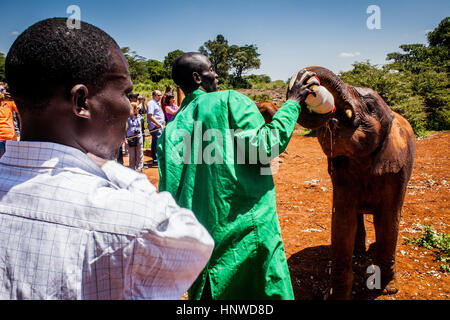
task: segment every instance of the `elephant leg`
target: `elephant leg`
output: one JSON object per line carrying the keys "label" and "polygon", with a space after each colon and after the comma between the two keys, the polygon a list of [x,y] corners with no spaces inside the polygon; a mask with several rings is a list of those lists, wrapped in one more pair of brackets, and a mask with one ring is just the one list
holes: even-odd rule
{"label": "elephant leg", "polygon": [[376,258],[375,263],[380,268],[381,274],[381,289],[383,294],[394,294],[398,292],[398,288],[396,280],[396,264],[395,259],[400,217],[400,208],[384,205],[374,216],[374,220],[376,236]]}
{"label": "elephant leg", "polygon": [[331,281],[328,299],[338,300],[345,299],[351,299],[351,292],[353,283],[352,260],[352,256],[357,228],[356,204],[348,205],[353,201],[347,201],[346,197],[334,198],[334,205],[332,217],[332,264]]}
{"label": "elephant leg", "polygon": [[366,233],[364,223],[364,215],[362,214],[358,214],[357,217],[357,227],[355,243],[354,250],[353,252],[355,256],[359,256],[365,253],[366,247],[366,243],[365,245],[366,239]]}

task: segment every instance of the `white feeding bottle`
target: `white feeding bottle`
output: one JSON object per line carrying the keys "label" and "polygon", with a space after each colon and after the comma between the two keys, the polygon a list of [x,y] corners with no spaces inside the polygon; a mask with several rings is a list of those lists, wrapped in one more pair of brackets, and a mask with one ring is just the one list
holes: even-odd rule
{"label": "white feeding bottle", "polygon": [[[308,95],[305,101],[312,111],[316,113],[322,114],[326,114],[335,110],[334,99],[332,95],[325,87],[320,85],[320,80],[316,77],[311,77],[307,83],[315,83],[316,85],[311,86],[310,89],[316,93],[316,97],[312,94]],[[294,84],[297,78],[298,74],[297,72],[291,79],[289,89],[291,89]],[[302,78],[299,80],[301,81],[307,76],[312,73],[307,71],[303,73]]]}

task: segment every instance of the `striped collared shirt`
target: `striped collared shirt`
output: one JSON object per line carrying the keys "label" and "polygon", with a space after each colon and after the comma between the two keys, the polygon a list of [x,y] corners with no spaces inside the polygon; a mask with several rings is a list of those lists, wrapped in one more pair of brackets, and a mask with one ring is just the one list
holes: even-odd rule
{"label": "striped collared shirt", "polygon": [[146,177],[109,160],[101,169],[82,152],[70,147],[53,143],[8,141],[5,154],[0,160],[0,299],[179,299],[190,286],[207,263],[213,248],[213,240],[191,211],[178,207],[169,193],[158,193]]}

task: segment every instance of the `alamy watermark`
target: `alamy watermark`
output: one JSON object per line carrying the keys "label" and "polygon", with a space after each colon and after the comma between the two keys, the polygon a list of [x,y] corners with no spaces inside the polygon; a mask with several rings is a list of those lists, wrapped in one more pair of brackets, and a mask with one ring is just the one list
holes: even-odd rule
{"label": "alamy watermark", "polygon": [[67,20],[66,24],[69,29],[80,29],[81,27],[81,10],[79,6],[77,5],[71,5],[67,7],[66,12],[66,13],[70,15]]}
{"label": "alamy watermark", "polygon": [[369,290],[378,289],[378,291],[381,287],[381,274],[380,267],[375,265],[371,265],[367,267],[366,272],[367,273],[372,275],[367,278],[366,285]]}
{"label": "alamy watermark", "polygon": [[277,158],[280,150],[280,131],[275,129],[267,130],[262,130],[252,129],[248,130],[236,129],[221,129],[207,128],[205,131],[202,121],[195,121],[192,132],[181,128],[170,132],[166,138],[172,145],[170,156],[173,163],[178,164],[205,164],[209,165],[216,164],[243,165],[241,164],[255,165],[260,166],[260,175],[269,175],[277,172],[279,163]]}
{"label": "alamy watermark", "polygon": [[380,29],[381,29],[381,10],[379,6],[375,5],[369,5],[366,11],[367,14],[372,14],[367,18],[366,23],[366,25],[369,30]]}

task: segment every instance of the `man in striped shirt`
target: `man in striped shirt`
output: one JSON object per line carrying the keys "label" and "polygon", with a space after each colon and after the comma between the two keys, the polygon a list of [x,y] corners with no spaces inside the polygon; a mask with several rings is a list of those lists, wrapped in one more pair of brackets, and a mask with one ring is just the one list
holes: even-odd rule
{"label": "man in striped shirt", "polygon": [[82,21],[80,29],[68,29],[65,18],[54,18],[39,22],[24,31],[13,44],[6,59],[6,76],[14,99],[22,116],[22,141],[8,141],[5,154],[0,160],[0,299],[178,299],[189,287],[207,263],[213,248],[213,240],[191,211],[179,207],[168,193],[158,193],[146,177],[116,163],[117,150],[125,135],[126,122],[132,111],[127,96],[133,89],[126,60],[115,41],[103,31]]}

